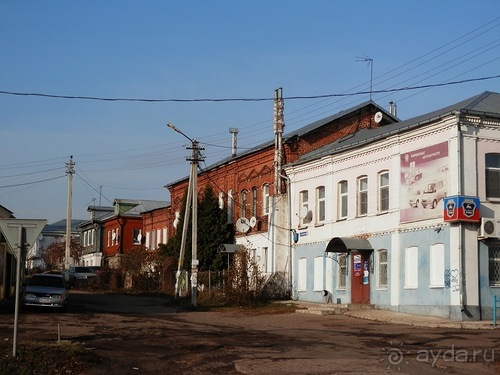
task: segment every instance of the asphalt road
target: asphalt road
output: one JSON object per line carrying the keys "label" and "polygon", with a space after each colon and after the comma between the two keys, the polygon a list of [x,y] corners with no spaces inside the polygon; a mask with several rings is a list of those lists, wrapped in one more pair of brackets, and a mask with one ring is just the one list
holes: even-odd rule
{"label": "asphalt road", "polygon": [[[376,322],[345,316],[320,316],[294,313],[261,315],[242,310],[222,313],[215,311],[183,311],[169,306],[165,298],[161,297],[87,293],[71,291],[71,304],[66,312],[24,311],[20,314],[19,338],[49,341],[61,340],[79,344],[104,359],[103,364],[85,373],[92,375],[115,374],[276,374],[380,374],[385,373],[428,374],[500,374],[500,334],[495,330],[482,331],[416,327]],[[13,313],[4,309],[0,317],[0,339],[7,339],[12,333]]]}

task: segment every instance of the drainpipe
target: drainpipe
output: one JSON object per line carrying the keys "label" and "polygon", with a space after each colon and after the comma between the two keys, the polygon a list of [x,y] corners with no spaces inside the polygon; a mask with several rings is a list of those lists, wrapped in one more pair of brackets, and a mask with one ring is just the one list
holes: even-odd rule
{"label": "drainpipe", "polygon": [[[458,251],[459,257],[459,264],[461,269],[460,276],[460,293],[459,295],[461,312],[465,312],[466,298],[466,293],[464,288],[465,274],[465,268],[463,240],[463,228],[461,223],[459,223],[459,228],[458,239],[459,247]],[[461,113],[458,109],[455,113],[457,125],[457,150],[458,172],[458,195],[462,195],[463,191],[462,175],[462,136],[461,132],[460,117]]]}
{"label": "drainpipe", "polygon": [[288,254],[289,264],[288,281],[289,285],[288,286],[290,295],[291,297],[293,279],[292,278],[292,239],[291,241],[292,232],[291,225],[292,227],[291,202],[291,197],[290,178],[283,174],[283,167],[279,172],[280,177],[286,180],[287,187],[288,205],[288,224],[289,230],[287,230],[288,234],[288,244],[289,256]]}

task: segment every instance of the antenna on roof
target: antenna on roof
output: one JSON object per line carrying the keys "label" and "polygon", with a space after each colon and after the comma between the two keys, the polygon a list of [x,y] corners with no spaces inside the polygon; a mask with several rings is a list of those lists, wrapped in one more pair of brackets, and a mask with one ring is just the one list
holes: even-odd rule
{"label": "antenna on roof", "polygon": [[364,54],[364,57],[357,57],[357,62],[367,62],[370,66],[370,86],[369,99],[372,100],[372,92],[373,74],[373,59]]}

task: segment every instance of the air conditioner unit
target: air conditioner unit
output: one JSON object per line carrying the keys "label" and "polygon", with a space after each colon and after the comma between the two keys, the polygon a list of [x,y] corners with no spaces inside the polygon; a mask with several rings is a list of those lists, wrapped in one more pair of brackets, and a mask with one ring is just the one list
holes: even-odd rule
{"label": "air conditioner unit", "polygon": [[492,218],[481,218],[481,221],[479,231],[479,237],[486,238],[496,238],[500,237],[500,221]]}

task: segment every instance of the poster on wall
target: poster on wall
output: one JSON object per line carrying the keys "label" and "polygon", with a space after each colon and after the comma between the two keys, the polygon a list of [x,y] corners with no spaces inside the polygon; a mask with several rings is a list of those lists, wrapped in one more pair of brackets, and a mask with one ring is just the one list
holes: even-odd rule
{"label": "poster on wall", "polygon": [[449,173],[448,141],[407,152],[401,154],[401,182],[400,222],[409,222],[443,217],[443,200],[448,195]]}

